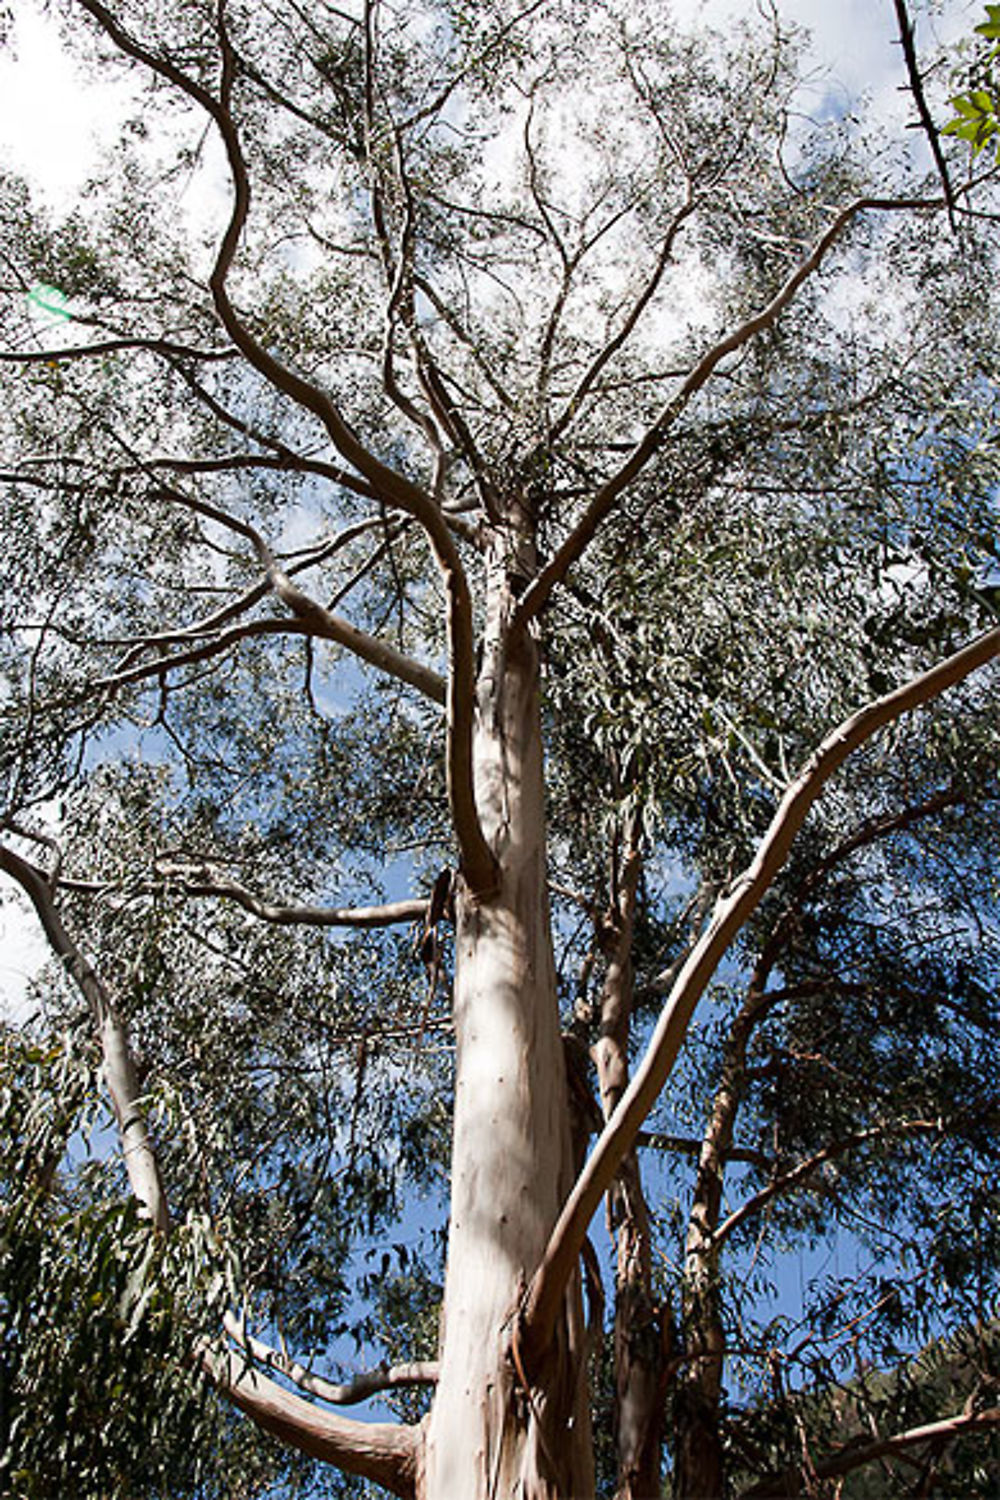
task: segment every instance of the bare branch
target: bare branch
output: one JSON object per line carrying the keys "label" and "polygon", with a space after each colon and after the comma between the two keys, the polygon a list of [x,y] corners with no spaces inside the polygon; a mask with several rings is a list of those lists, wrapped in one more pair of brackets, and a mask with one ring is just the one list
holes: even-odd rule
{"label": "bare branch", "polygon": [[[636,1146],[659,1151],[684,1155],[698,1158],[704,1144],[698,1137],[687,1137],[659,1132],[646,1132],[640,1131],[636,1138]],[[762,1152],[749,1148],[729,1146],[719,1154],[726,1160],[750,1164],[765,1168],[772,1166],[772,1159]]]}
{"label": "bare branch", "polygon": [[[212,504],[171,487],[163,487],[156,493],[161,497],[214,521],[246,538],[254,548],[273,590],[301,624],[302,632],[313,637],[333,640],[370,664],[419,689],[435,702],[444,703],[447,695],[446,684],[440,676],[387,643],[372,636],[310,598],[292,582],[287,572],[280,568],[269,545],[253,525]],[[210,643],[184,655],[188,661],[216,653],[243,636],[275,632],[274,622],[263,621],[251,623],[228,632],[222,645]],[[142,676],[159,675],[163,663],[154,663],[143,671]],[[117,685],[117,677],[103,681],[100,686]]]}
{"label": "bare branch", "polygon": [[757,907],[785,861],[795,837],[826,782],[856,749],[883,727],[939,695],[1000,655],[1000,631],[997,627],[921,675],[862,708],[827,735],[790,784],[750,865],[717,903],[713,917],[685,963],[659,1019],[645,1055],[576,1182],[550,1238],[546,1253],[530,1284],[523,1306],[517,1335],[531,1363],[547,1345],[564,1292],[594,1212],[671,1071],[699,999],[737,933]]}
{"label": "bare branch", "polygon": [[236,1405],[264,1429],[309,1456],[335,1465],[345,1472],[369,1479],[405,1500],[414,1500],[418,1444],[417,1429],[400,1424],[370,1423],[344,1417],[320,1408],[247,1365],[246,1357],[206,1343],[197,1351],[196,1360],[209,1378]]}
{"label": "bare branch", "polygon": [[302,1390],[332,1405],[354,1405],[386,1390],[406,1388],[437,1383],[439,1368],[437,1361],[421,1361],[392,1366],[382,1366],[355,1376],[349,1383],[335,1383],[315,1374],[296,1361],[265,1343],[249,1335],[240,1321],[230,1314],[224,1318],[224,1326],[236,1344],[267,1368],[274,1370],[291,1380]]}
{"label": "bare branch", "polygon": [[929,1133],[939,1132],[943,1129],[941,1120],[917,1120],[913,1121],[888,1121],[881,1125],[854,1133],[823,1148],[780,1175],[732,1212],[714,1231],[711,1237],[713,1249],[719,1247],[740,1224],[760,1211],[776,1198],[784,1195],[812,1177],[819,1168],[872,1139],[882,1139],[892,1134]]}
{"label": "bare branch", "polygon": [[581,377],[566,403],[562,412],[552,424],[550,432],[550,441],[555,441],[573,421],[606,365],[629,339],[641,316],[654,297],[670,259],[677,236],[685,221],[695,210],[696,202],[689,188],[685,202],[675,215],[667,231],[653,270],[629,311],[617,333],[606,342]]}
{"label": "bare branch", "polygon": [[[32,365],[37,364],[45,365],[126,351],[133,352],[139,350],[157,354],[172,361],[181,358],[205,363],[230,360],[238,357],[235,350],[201,350],[162,339],[136,336],[122,336],[89,344],[62,348],[25,351],[0,351],[0,364]],[[76,322],[87,323],[94,321],[86,318],[74,318]]]}
{"label": "bare branch", "polygon": [[[816,1479],[835,1478],[879,1459],[897,1457],[903,1458],[907,1449],[924,1444],[933,1444],[959,1437],[965,1433],[1000,1426],[1000,1408],[995,1407],[979,1411],[965,1412],[868,1443],[849,1446],[828,1458],[814,1463]],[[802,1493],[804,1483],[802,1473],[794,1467],[766,1477],[740,1493],[739,1500],[782,1500]]]}
{"label": "bare branch", "polygon": [[54,900],[50,883],[44,873],[7,847],[0,845],[0,869],[13,878],[30,899],[51,947],[80,990],[90,1010],[102,1050],[104,1075],[117,1122],[125,1166],[134,1195],[155,1228],[165,1232],[169,1227],[169,1212],[160,1172],[141,1108],[139,1084],[125,1026],[102,982],[64,926]]}
{"label": "bare branch", "polygon": [[157,457],[143,462],[143,470],[150,471],[165,469],[176,473],[191,474],[222,472],[236,472],[242,470],[268,470],[306,474],[328,479],[336,484],[368,498],[374,498],[374,492],[370,486],[338,466],[287,452],[281,455],[234,454],[212,459],[186,459],[166,457]]}
{"label": "bare branch", "polygon": [[186,894],[194,896],[216,896],[232,900],[261,920],[277,925],[303,925],[322,927],[378,928],[421,921],[427,912],[427,899],[420,898],[367,907],[337,908],[306,904],[279,904],[266,901],[235,881],[230,880],[209,866],[195,867],[165,860],[158,864],[158,873],[179,885]]}
{"label": "bare branch", "polygon": [[955,230],[955,197],[948,173],[938,134],[933,123],[923,86],[914,44],[914,28],[907,11],[905,0],[894,0],[902,48],[906,65],[910,89],[916,104],[921,125],[928,142],[941,183],[952,229]]}
{"label": "bare branch", "polygon": [[169,672],[218,656],[244,640],[271,635],[297,635],[334,641],[362,659],[416,688],[433,701],[442,705],[446,700],[446,684],[439,675],[408,657],[311,601],[290,586],[301,603],[296,619],[263,619],[236,626],[186,650],[163,655],[149,662],[128,665],[99,679],[92,685],[94,690],[109,691],[150,679],[162,679]]}

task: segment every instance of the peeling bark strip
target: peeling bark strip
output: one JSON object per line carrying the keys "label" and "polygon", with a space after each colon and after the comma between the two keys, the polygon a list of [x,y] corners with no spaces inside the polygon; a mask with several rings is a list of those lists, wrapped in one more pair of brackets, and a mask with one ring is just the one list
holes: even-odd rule
{"label": "peeling bark strip", "polygon": [[519,1335],[532,1361],[542,1352],[551,1334],[564,1288],[572,1275],[592,1216],[670,1073],[698,1001],[736,934],[758,905],[786,859],[794,839],[824,785],[849,756],[881,728],[936,697],[1000,655],[1000,628],[995,628],[914,679],[857,711],[827,736],[788,787],[751,864],[716,905],[711,922],[684,965],[657,1024],[645,1056],[584,1167],[563,1210],[523,1304]]}

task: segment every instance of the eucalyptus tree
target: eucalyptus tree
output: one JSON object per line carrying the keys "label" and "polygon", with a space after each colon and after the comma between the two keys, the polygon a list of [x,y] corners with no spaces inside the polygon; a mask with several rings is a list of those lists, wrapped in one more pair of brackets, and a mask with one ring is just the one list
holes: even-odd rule
{"label": "eucalyptus tree", "polygon": [[[784,1371],[838,1380],[843,1339],[885,1352],[885,1328],[941,1331],[925,1304],[940,1272],[965,1320],[984,1322],[998,1263],[987,1225],[994,1097],[984,1050],[996,1026],[996,736],[986,705],[1000,636],[976,586],[994,554],[996,383],[989,171],[944,199],[900,147],[876,147],[847,120],[803,124],[796,41],[776,17],[717,36],[676,26],[658,5],[314,3],[277,7],[70,0],[67,38],[96,69],[131,80],[133,108],[111,160],[67,219],[46,217],[17,180],[4,180],[4,635],[2,872],[27,896],[59,962],[39,1028],[88,1015],[122,1149],[89,1172],[85,1208],[131,1268],[115,1303],[129,1357],[177,1358],[180,1402],[195,1369],[256,1425],[310,1458],[406,1497],[658,1495],[667,1445],[675,1496],[812,1483],[862,1462],[988,1432],[999,1413],[985,1404],[846,1446],[794,1397]],[[844,1224],[867,1246],[867,1270],[820,1295],[809,1337],[763,1316],[753,1271]],[[47,1169],[9,1176],[16,1252],[27,1191],[55,1215],[64,1177]],[[351,1334],[383,1355],[378,1371],[335,1381],[318,1369]],[[606,1195],[614,1250],[611,1331],[590,1223]],[[11,1333],[10,1388],[47,1357],[28,1314]],[[381,1390],[398,1418],[348,1419],[338,1407]],[[919,1269],[885,1289],[895,1232]],[[41,1100],[52,1071],[12,1053]],[[129,1190],[138,1209],[115,1220],[106,1201]],[[977,1249],[962,1259],[975,1182]],[[726,1370],[739,1370],[745,1401],[725,1398]],[[71,1098],[55,1136],[73,1141]]]}

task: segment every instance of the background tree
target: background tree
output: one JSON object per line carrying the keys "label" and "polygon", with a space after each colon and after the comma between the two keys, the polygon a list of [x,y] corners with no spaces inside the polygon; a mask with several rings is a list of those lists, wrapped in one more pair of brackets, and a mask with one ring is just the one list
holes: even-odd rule
{"label": "background tree", "polygon": [[[955,1455],[965,1484],[998,1417],[988,1325],[995,1299],[996,735],[989,707],[1000,637],[982,587],[995,554],[996,380],[990,171],[943,202],[939,180],[843,121],[808,129],[798,121],[797,41],[780,22],[691,34],[650,5],[170,6],[74,0],[67,37],[97,67],[136,78],[136,111],[108,168],[66,221],[47,220],[18,181],[3,181],[5,556],[1,870],[27,897],[58,959],[27,1037],[9,1039],[12,1153],[5,1165],[7,1481],[37,1493],[43,1424],[84,1407],[122,1350],[105,1426],[45,1458],[101,1494],[157,1493],[163,1475],[120,1459],[180,1423],[203,1375],[258,1427],[318,1463],[301,1468],[235,1436],[225,1408],[202,1408],[203,1445],[171,1479],[179,1494],[230,1485],[374,1483],[400,1495],[654,1496],[668,1467],[675,1497],[809,1487],[888,1456],[935,1484]],[[950,1382],[923,1381],[904,1413],[866,1373],[958,1328],[972,1341],[961,1411]],[[850,1231],[850,1267],[803,1287],[802,1322],[768,1315],[768,1285],[791,1256]],[[81,1169],[98,1066],[123,1147]],[[229,188],[202,216],[186,206],[212,161],[221,145]],[[102,1320],[76,1387],[81,1288]],[[588,1230],[605,1195],[613,1253],[606,1273]],[[366,1421],[338,1409],[377,1392],[391,1404]],[[334,1370],[351,1336],[378,1368]],[[839,1386],[865,1441],[836,1413]]]}

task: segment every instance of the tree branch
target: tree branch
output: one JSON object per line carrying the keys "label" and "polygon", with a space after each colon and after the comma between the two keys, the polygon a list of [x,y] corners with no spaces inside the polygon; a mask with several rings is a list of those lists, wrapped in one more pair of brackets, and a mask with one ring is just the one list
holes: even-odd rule
{"label": "tree branch", "polygon": [[655,295],[670,259],[677,236],[685,221],[694,211],[697,205],[690,186],[685,201],[670,223],[653,270],[629,311],[617,333],[604,344],[582,375],[560,414],[552,424],[549,436],[550,443],[556,441],[573,421],[606,365],[628,340],[643,313]]}
{"label": "tree branch", "polygon": [[854,1133],[823,1148],[780,1175],[733,1211],[711,1234],[712,1250],[717,1249],[741,1223],[767,1206],[774,1198],[782,1196],[810,1177],[819,1167],[867,1141],[898,1133],[932,1133],[941,1131],[943,1122],[930,1120],[890,1122]]}
{"label": "tree branch", "polygon": [[[960,1437],[965,1433],[1000,1425],[1000,1408],[995,1407],[976,1412],[966,1412],[883,1438],[862,1446],[847,1446],[835,1455],[814,1464],[814,1473],[817,1479],[834,1478],[882,1458],[905,1457],[905,1449],[925,1443],[935,1443]],[[790,1468],[768,1476],[741,1493],[739,1500],[786,1500],[803,1492],[804,1482],[800,1469]]]}
{"label": "tree branch", "polygon": [[227,156],[234,192],[231,214],[208,281],[217,313],[233,344],[276,390],[319,419],[340,455],[365,478],[386,504],[413,516],[424,528],[442,575],[445,593],[449,656],[447,777],[450,807],[464,875],[474,895],[485,895],[496,888],[496,862],[480,824],[474,790],[472,744],[475,692],[475,643],[469,583],[446,518],[432,497],[422,487],[378,459],[363,444],[328,393],[286,366],[252,335],[230,301],[227,281],[250,211],[250,181],[239,137],[230,109],[235,59],[223,24],[220,28],[222,75],[219,99],[168,59],[160,56],[133,37],[99,0],[76,0],[124,53],[172,84],[204,109],[219,130]]}
{"label": "tree branch", "polygon": [[439,1368],[437,1361],[420,1361],[394,1366],[380,1366],[374,1370],[357,1375],[349,1383],[335,1383],[314,1374],[299,1363],[249,1334],[235,1316],[228,1314],[224,1319],[226,1330],[238,1346],[263,1364],[290,1379],[301,1389],[330,1404],[337,1405],[358,1404],[383,1391],[437,1383]]}
{"label": "tree branch", "polygon": [[795,837],[826,782],[855,750],[883,727],[939,695],[1000,655],[999,627],[983,635],[925,673],[862,708],[827,735],[790,784],[750,865],[717,903],[713,917],[685,963],[659,1019],[644,1058],[594,1148],[565,1205],[526,1294],[515,1336],[522,1345],[522,1358],[534,1363],[549,1341],[563,1296],[594,1212],[671,1071],[699,999],[736,935],[759,904],[785,861]]}
{"label": "tree branch", "polygon": [[[217,362],[237,358],[236,350],[206,351],[173,343],[168,340],[137,336],[122,336],[90,344],[62,348],[26,351],[0,351],[0,364],[33,365],[73,360],[119,352],[140,350],[158,354],[172,361],[183,358],[203,362]],[[88,323],[94,320],[78,318],[73,321]]]}
{"label": "tree branch", "polygon": [[169,1211],[159,1169],[142,1112],[138,1079],[125,1026],[102,982],[64,926],[54,901],[50,884],[43,872],[7,847],[0,845],[0,869],[18,883],[31,902],[51,947],[80,990],[90,1010],[101,1045],[104,1075],[117,1122],[125,1166],[133,1192],[145,1215],[159,1231],[169,1229]]}
{"label": "tree branch", "polygon": [[[310,598],[292,582],[288,573],[279,566],[270,547],[254,526],[214,505],[170,487],[164,487],[157,492],[160,497],[210,519],[246,538],[255,549],[270,586],[301,624],[301,632],[316,638],[330,639],[372,665],[417,688],[434,701],[445,704],[448,686],[440,676],[387,643],[370,635]],[[174,661],[197,660],[217,653],[243,636],[288,630],[288,622],[260,621],[236,628],[217,641],[176,657]],[[160,675],[167,663],[152,663],[141,671],[143,677]],[[100,686],[111,686],[121,674],[101,682]]]}
{"label": "tree branch", "polygon": [[[684,1155],[697,1158],[702,1150],[703,1143],[700,1138],[680,1136],[661,1132],[640,1132],[636,1135],[636,1146],[662,1152]],[[747,1147],[729,1146],[719,1153],[724,1160],[750,1164],[765,1169],[773,1166],[773,1160],[763,1152]]]}
{"label": "tree branch", "polygon": [[197,1352],[196,1359],[210,1380],[260,1427],[309,1456],[331,1464],[346,1473],[369,1479],[404,1500],[415,1500],[418,1430],[402,1424],[368,1423],[323,1410],[247,1365],[246,1358],[215,1346],[203,1345]]}
{"label": "tree branch", "polygon": [[379,928],[423,920],[429,902],[421,898],[365,907],[349,908],[324,907],[311,904],[279,904],[266,901],[235,881],[230,880],[206,866],[197,868],[164,862],[158,865],[158,872],[166,879],[176,881],[186,894],[194,896],[217,896],[232,900],[261,920],[277,925],[307,925],[317,927]]}
{"label": "tree branch", "polygon": [[955,197],[948,173],[938,134],[933,124],[920,73],[914,43],[914,28],[907,11],[905,0],[894,0],[895,8],[910,88],[916,103],[921,126],[927,139],[942,187],[952,230],[955,230]]}
{"label": "tree branch", "polygon": [[[196,1362],[235,1405],[252,1417],[259,1426],[309,1455],[335,1464],[344,1471],[370,1478],[407,1500],[414,1496],[417,1443],[416,1429],[400,1425],[352,1421],[321,1411],[300,1397],[288,1392],[226,1351],[205,1345],[196,1353]],[[146,1215],[159,1231],[168,1232],[170,1221],[162,1181],[140,1106],[140,1091],[124,1025],[100,980],[64,928],[44,873],[5,846],[0,845],[0,869],[18,883],[32,902],[50,944],[85,997],[99,1033],[107,1085],[118,1123],[126,1169],[132,1189]]]}
{"label": "tree branch", "polygon": [[249,622],[219,634],[210,640],[149,662],[124,667],[97,680],[93,685],[93,690],[110,691],[146,680],[163,677],[167,672],[217,656],[243,640],[270,635],[297,635],[333,641],[369,663],[416,688],[437,704],[445,704],[447,686],[438,674],[398,652],[389,644],[369,635],[310,601],[312,610],[296,619],[267,619]]}

